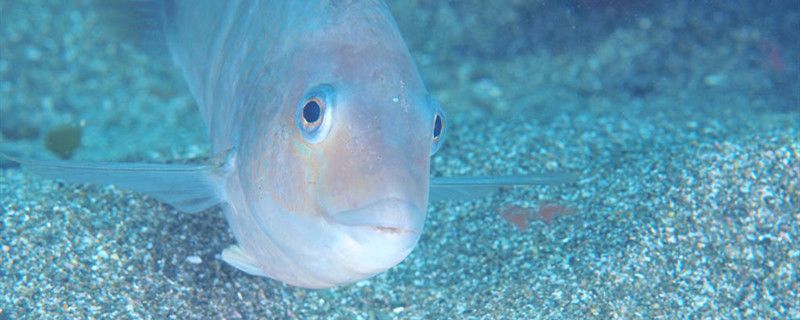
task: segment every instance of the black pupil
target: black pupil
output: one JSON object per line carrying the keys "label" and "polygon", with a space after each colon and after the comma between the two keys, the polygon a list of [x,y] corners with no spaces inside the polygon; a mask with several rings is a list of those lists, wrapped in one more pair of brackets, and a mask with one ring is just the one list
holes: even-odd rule
{"label": "black pupil", "polygon": [[440,136],[442,129],[442,122],[441,118],[437,113],[435,116],[434,125],[433,136],[434,138],[438,138]]}
{"label": "black pupil", "polygon": [[312,100],[306,103],[303,109],[303,117],[305,121],[309,123],[313,123],[319,120],[321,113],[321,109],[319,105],[316,101]]}

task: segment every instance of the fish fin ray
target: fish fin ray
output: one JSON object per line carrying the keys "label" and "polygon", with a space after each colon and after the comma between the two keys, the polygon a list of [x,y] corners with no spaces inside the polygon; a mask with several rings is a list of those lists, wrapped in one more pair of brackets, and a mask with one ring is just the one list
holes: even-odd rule
{"label": "fish fin ray", "polygon": [[494,191],[502,187],[521,185],[549,185],[570,183],[576,181],[576,176],[571,173],[544,173],[544,174],[512,176],[485,176],[463,177],[435,177],[431,179],[429,197],[431,201],[449,200],[464,201],[483,197]]}
{"label": "fish fin ray", "polygon": [[192,213],[201,211],[224,201],[225,197],[223,187],[225,178],[232,169],[233,161],[233,150],[219,156],[226,157],[223,161],[216,160],[210,164],[160,164],[138,163],[93,162],[23,159],[3,156],[20,164],[27,170],[44,178],[61,180],[72,183],[87,183],[101,185],[114,185],[118,187],[143,193],[172,206],[181,211]]}
{"label": "fish fin ray", "polygon": [[222,251],[221,258],[228,264],[242,271],[251,275],[257,276],[268,277],[257,265],[254,258],[237,245],[232,245]]}
{"label": "fish fin ray", "polygon": [[102,25],[108,28],[112,35],[122,40],[129,42],[138,48],[157,56],[169,58],[166,42],[165,25],[171,11],[171,1],[165,0],[96,0],[91,3],[97,12]]}

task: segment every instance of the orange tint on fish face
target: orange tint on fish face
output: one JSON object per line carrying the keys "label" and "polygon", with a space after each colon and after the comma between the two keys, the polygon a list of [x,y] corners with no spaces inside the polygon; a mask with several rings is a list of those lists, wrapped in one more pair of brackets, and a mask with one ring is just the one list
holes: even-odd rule
{"label": "orange tint on fish face", "polygon": [[[292,60],[296,64],[291,67],[300,77],[291,87],[291,93],[284,96],[283,109],[276,120],[286,129],[278,138],[270,139],[286,144],[271,147],[269,164],[273,165],[268,178],[278,182],[276,190],[268,190],[274,201],[293,213],[315,215],[352,209],[380,198],[402,198],[425,210],[427,205],[429,158],[433,113],[427,102],[427,92],[409,55],[385,45],[367,46],[316,41],[308,46],[314,50],[296,53]],[[293,113],[296,105],[308,88],[325,83],[331,85],[335,92],[332,116],[332,127],[327,137],[318,143],[307,143],[293,125]],[[324,61],[316,61],[318,56],[330,57]]]}
{"label": "orange tint on fish face", "polygon": [[324,169],[322,178],[328,187],[332,194],[339,198],[337,207],[345,208],[362,205],[370,199],[389,198],[399,198],[415,202],[418,206],[425,207],[428,177],[427,173],[429,157],[423,152],[408,150],[403,154],[400,152],[386,151],[387,146],[365,142],[360,143],[349,141],[333,147],[329,150],[331,157]]}

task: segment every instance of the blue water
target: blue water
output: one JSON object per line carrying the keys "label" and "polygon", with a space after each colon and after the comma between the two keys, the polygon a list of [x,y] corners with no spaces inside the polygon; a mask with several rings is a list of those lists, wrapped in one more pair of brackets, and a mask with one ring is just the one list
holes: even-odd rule
{"label": "blue water", "polygon": [[[800,4],[796,1],[629,1],[575,0],[482,2],[391,1],[389,5],[430,91],[443,104],[448,116],[447,143],[431,160],[435,176],[524,174],[564,170],[580,175],[577,184],[504,189],[482,200],[431,203],[423,236],[414,252],[401,265],[366,281],[329,290],[304,290],[240,273],[217,259],[218,253],[234,242],[218,209],[187,216],[144,196],[111,187],[77,186],[38,179],[7,159],[1,159],[0,319],[53,318],[360,318],[364,319],[537,318],[800,318],[797,269],[800,208]],[[203,162],[211,156],[205,129],[182,77],[166,57],[130,38],[124,39],[92,1],[0,1],[0,154],[43,159],[59,158],[46,143],[65,126],[81,127],[80,143],[69,159],[94,161]],[[519,229],[500,213],[514,205],[535,211],[549,205],[567,207],[570,213],[547,224],[531,217],[526,229]]]}

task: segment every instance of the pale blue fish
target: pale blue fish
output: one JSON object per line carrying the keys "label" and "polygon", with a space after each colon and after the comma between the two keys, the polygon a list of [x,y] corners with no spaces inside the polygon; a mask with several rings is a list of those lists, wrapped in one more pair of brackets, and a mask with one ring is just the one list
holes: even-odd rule
{"label": "pale blue fish", "polygon": [[402,261],[417,244],[426,216],[430,190],[431,199],[472,199],[504,185],[560,183],[571,179],[563,174],[517,177],[429,178],[430,156],[438,150],[444,138],[446,122],[441,108],[425,87],[387,6],[379,1],[245,1],[133,1],[158,17],[159,27],[174,61],[181,68],[208,128],[216,160],[206,165],[99,163],[15,159],[30,170],[48,178],[116,186],[142,192],[185,212],[196,212],[219,204],[238,243],[223,251],[221,257],[227,263],[249,274],[268,277],[299,287],[321,288],[350,283],[380,273]]}

